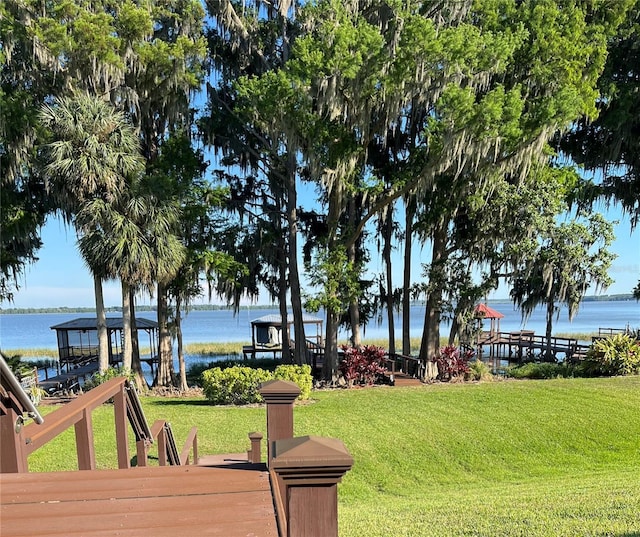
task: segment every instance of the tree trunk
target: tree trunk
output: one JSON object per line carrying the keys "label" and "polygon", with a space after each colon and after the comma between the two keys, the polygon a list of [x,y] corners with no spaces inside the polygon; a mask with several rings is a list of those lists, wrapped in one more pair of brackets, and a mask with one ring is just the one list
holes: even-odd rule
{"label": "tree trunk", "polygon": [[426,363],[438,354],[440,343],[440,334],[439,330],[440,324],[444,274],[443,276],[443,266],[446,256],[446,243],[447,231],[445,223],[441,223],[433,232],[432,241],[432,257],[431,266],[429,272],[429,289],[425,315],[425,320],[419,357]]}
{"label": "tree trunk", "polygon": [[460,329],[459,315],[458,310],[458,306],[456,306],[451,323],[448,340],[448,345],[454,345]]}
{"label": "tree trunk", "polygon": [[281,331],[280,335],[282,351],[282,362],[286,364],[292,364],[293,362],[289,342],[290,338],[288,320],[287,291],[285,269],[282,265],[278,268],[281,272],[279,295],[279,309],[281,320]]}
{"label": "tree trunk", "polygon": [[386,296],[386,305],[388,324],[388,353],[391,355],[395,354],[395,330],[394,307],[393,289],[392,266],[391,254],[393,230],[393,212],[389,209],[383,224],[384,234],[383,257],[385,268],[385,284],[387,289]]}
{"label": "tree trunk", "polygon": [[183,337],[181,323],[182,319],[181,312],[181,301],[180,297],[176,297],[176,309],[175,316],[176,330],[177,348],[179,368],[179,390],[182,392],[186,392],[188,388],[186,374],[186,367],[183,344]]}
{"label": "tree trunk", "polygon": [[[350,342],[353,347],[357,347],[361,345],[361,334],[360,317],[358,297],[354,297],[349,304],[349,316],[351,332]],[[348,260],[353,268],[357,266],[356,251],[356,246],[359,241],[355,241],[348,247],[347,252]],[[349,221],[353,227],[356,223],[356,207],[355,198],[350,198],[348,204]]]}
{"label": "tree trunk", "polygon": [[439,336],[439,327],[441,316],[440,306],[441,302],[441,291],[435,290],[429,294],[426,306],[425,320],[419,357],[426,362],[437,356],[440,347]]}
{"label": "tree trunk", "polygon": [[326,328],[325,349],[323,368],[323,378],[328,381],[333,381],[337,378],[338,366],[338,348],[337,344],[338,334],[338,314],[327,310],[326,318],[327,320]]}
{"label": "tree trunk", "polygon": [[407,203],[406,207],[405,228],[405,240],[403,276],[402,316],[402,353],[407,356],[411,355],[410,324],[411,314],[410,310],[411,306],[411,297],[410,293],[411,283],[411,267],[412,245],[413,222],[415,211],[415,203],[411,198]]}
{"label": "tree trunk", "polygon": [[130,286],[129,290],[130,294],[131,328],[132,356],[132,370],[137,387],[139,391],[148,388],[147,383],[142,368],[140,356],[139,341],[139,336],[137,326],[135,307],[136,302],[134,288]]}
{"label": "tree trunk", "polygon": [[299,275],[297,238],[298,232],[297,201],[296,172],[296,162],[295,151],[289,148],[287,176],[287,206],[288,238],[288,262],[289,268],[288,273],[295,339],[294,354],[295,363],[301,364],[310,362],[307,355],[307,349],[300,279]]}
{"label": "tree trunk", "polygon": [[349,308],[349,314],[351,329],[351,335],[350,340],[351,346],[356,347],[361,346],[361,333],[360,318],[359,305],[356,298],[350,302]]}
{"label": "tree trunk", "polygon": [[159,347],[158,349],[159,359],[156,377],[154,380],[154,386],[164,387],[168,387],[173,385],[175,374],[173,366],[173,362],[171,338],[168,321],[168,308],[167,295],[165,286],[159,283],[157,287],[158,291],[157,306],[157,312],[159,336]]}
{"label": "tree trunk", "polygon": [[124,370],[130,372],[132,371],[132,340],[131,317],[130,286],[123,280],[121,281],[122,303],[122,315],[123,327],[122,336],[123,340],[122,345],[122,365]]}
{"label": "tree trunk", "polygon": [[554,296],[553,292],[547,300],[546,305],[546,329],[545,333],[546,337],[546,347],[544,352],[543,361],[547,361],[551,362],[555,361],[555,357],[551,349],[551,344],[552,330],[554,310],[555,310],[553,297]]}
{"label": "tree trunk", "polygon": [[106,314],[104,304],[102,280],[98,275],[94,274],[94,288],[96,307],[98,346],[98,360],[99,372],[103,373],[107,370],[109,366],[111,350],[106,320]]}

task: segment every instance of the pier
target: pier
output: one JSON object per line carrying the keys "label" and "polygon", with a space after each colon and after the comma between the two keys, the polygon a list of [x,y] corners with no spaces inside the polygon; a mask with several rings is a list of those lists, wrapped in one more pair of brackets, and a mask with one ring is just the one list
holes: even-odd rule
{"label": "pier", "polygon": [[585,357],[589,345],[582,344],[575,338],[569,338],[552,336],[550,339],[543,335],[536,335],[533,331],[525,330],[507,332],[480,332],[474,346],[477,358],[481,360],[487,358],[491,360],[499,359],[511,362],[532,361],[536,360],[561,362],[570,361],[578,361]]}

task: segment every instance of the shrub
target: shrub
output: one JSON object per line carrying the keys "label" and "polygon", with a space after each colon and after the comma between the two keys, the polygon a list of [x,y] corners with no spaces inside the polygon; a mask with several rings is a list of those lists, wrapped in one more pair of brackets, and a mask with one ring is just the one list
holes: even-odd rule
{"label": "shrub", "polygon": [[311,392],[313,380],[311,373],[311,366],[307,365],[279,365],[275,370],[273,376],[274,379],[289,381],[296,383],[299,387],[301,391],[300,395],[297,399],[304,400],[309,399]]}
{"label": "shrub", "polygon": [[305,365],[279,365],[273,373],[264,369],[239,366],[224,368],[216,367],[202,372],[203,391],[206,398],[214,404],[246,404],[262,402],[262,398],[259,392],[260,383],[276,379],[294,382],[299,386],[301,393],[298,399],[309,399],[312,386],[311,366]]}
{"label": "shrub", "polygon": [[218,367],[202,372],[203,384],[203,391],[206,398],[214,404],[245,404],[261,402],[262,399],[258,391],[260,383],[273,379],[271,373],[259,368],[235,366],[223,369]]}
{"label": "shrub", "polygon": [[369,345],[356,347],[342,346],[345,355],[339,366],[340,371],[349,385],[357,384],[370,385],[374,384],[378,378],[386,372],[386,368],[384,362],[386,351],[381,347]]}
{"label": "shrub", "polygon": [[83,383],[83,390],[87,391],[96,387],[114,378],[121,377],[126,377],[129,381],[133,382],[135,378],[134,374],[129,370],[124,370],[123,368],[110,366],[103,372],[96,372],[87,380]]}
{"label": "shrub", "polygon": [[470,350],[466,351],[462,355],[456,346],[451,345],[440,348],[438,355],[431,360],[436,363],[438,371],[437,379],[443,381],[449,381],[455,379],[463,379],[470,373],[469,364],[469,360],[475,353]]}
{"label": "shrub", "polygon": [[494,377],[488,364],[477,359],[469,364],[469,371],[468,375],[470,379],[478,381],[481,380],[490,380]]}
{"label": "shrub", "polygon": [[231,358],[227,359],[222,359],[214,361],[201,361],[190,364],[187,371],[187,380],[190,385],[202,386],[202,373],[207,370],[217,367],[223,369],[237,366],[242,367],[260,368],[269,371],[273,371],[279,365],[279,360],[271,358],[259,358],[246,360],[242,358]]}
{"label": "shrub", "polygon": [[525,378],[534,379],[541,379],[564,378],[574,377],[578,371],[573,367],[567,364],[561,364],[545,362],[543,363],[536,363],[531,362],[506,369],[506,375],[513,378],[521,379]]}
{"label": "shrub", "polygon": [[587,374],[609,376],[635,374],[640,374],[640,343],[632,337],[626,334],[616,334],[616,335],[599,340],[593,343],[588,352],[582,366]]}

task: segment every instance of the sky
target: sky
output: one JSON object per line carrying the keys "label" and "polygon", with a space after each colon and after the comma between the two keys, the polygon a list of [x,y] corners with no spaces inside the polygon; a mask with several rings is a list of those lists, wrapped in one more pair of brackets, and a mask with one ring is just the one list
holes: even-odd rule
{"label": "sky", "polygon": [[[77,251],[74,231],[65,227],[59,219],[50,217],[42,231],[43,247],[38,253],[39,261],[27,267],[21,283],[21,289],[15,293],[13,303],[5,302],[0,303],[0,308],[94,307],[93,279]],[[640,278],[640,230],[636,229],[631,235],[629,218],[621,215],[619,209],[600,207],[598,211],[603,213],[608,219],[620,221],[615,227],[616,240],[611,249],[618,256],[614,261],[610,270],[610,275],[614,282],[607,290],[598,294],[620,294],[631,293]],[[118,282],[107,282],[104,286],[105,306],[119,306],[121,302],[120,288]],[[428,261],[428,251],[416,249],[412,271],[414,275],[420,274],[420,264]],[[503,286],[488,298],[508,298],[508,289]],[[381,272],[383,266],[375,259],[370,269]],[[139,304],[155,303],[147,295],[138,299]],[[398,272],[396,282],[398,286],[401,282],[401,263],[397,261]],[[258,300],[258,304],[269,304],[269,298],[266,294]],[[587,295],[595,294],[593,290],[588,290]],[[206,297],[198,303],[207,303]],[[222,303],[214,299],[212,303]]]}

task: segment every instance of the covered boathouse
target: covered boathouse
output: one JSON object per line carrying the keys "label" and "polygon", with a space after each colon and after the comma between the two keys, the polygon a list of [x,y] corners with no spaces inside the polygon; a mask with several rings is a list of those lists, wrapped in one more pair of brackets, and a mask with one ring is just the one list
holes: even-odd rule
{"label": "covered boathouse", "polygon": [[[245,359],[249,358],[253,359],[259,354],[268,354],[272,353],[275,359],[282,351],[283,346],[282,335],[283,329],[282,316],[275,314],[270,314],[258,318],[251,321],[252,340],[250,345],[243,346],[243,354]],[[323,339],[323,319],[307,315],[303,315],[303,322],[306,327],[311,327],[311,330],[305,336],[308,349],[318,352],[324,348]],[[288,332],[290,338],[289,345],[292,349],[294,345],[293,339],[296,335],[292,333],[293,317],[290,313],[287,318]]]}
{"label": "covered boathouse", "polygon": [[[67,377],[75,379],[87,377],[94,373],[98,370],[98,343],[97,318],[78,318],[49,327],[56,331],[58,350],[58,377],[53,379],[46,379],[41,384],[55,384],[66,381]],[[136,326],[139,336],[139,341],[142,347],[150,351],[141,356],[141,361],[147,363],[153,372],[154,363],[157,363],[158,350],[158,325],[156,321],[144,318],[136,318]],[[110,366],[116,366],[122,363],[123,323],[122,317],[106,317],[109,345],[108,352]]]}

